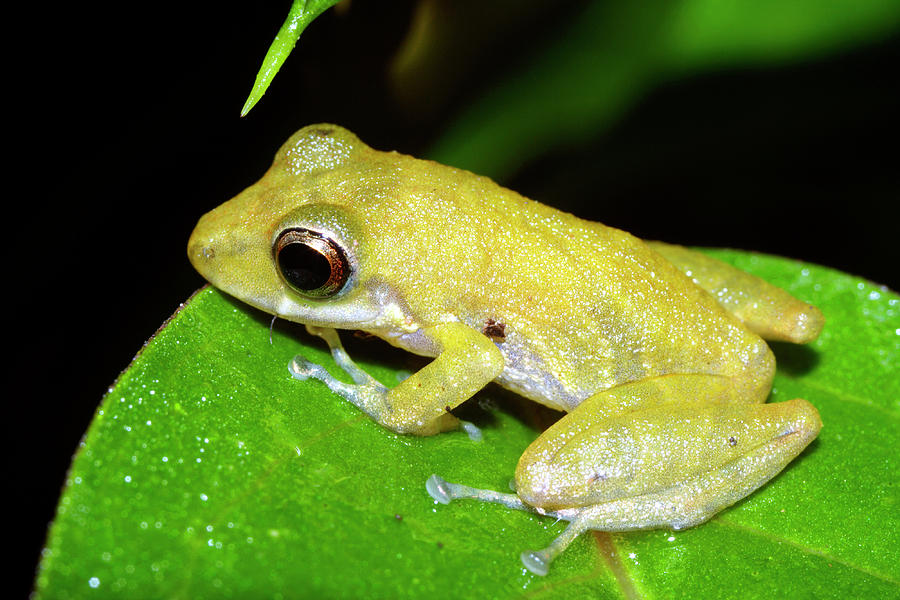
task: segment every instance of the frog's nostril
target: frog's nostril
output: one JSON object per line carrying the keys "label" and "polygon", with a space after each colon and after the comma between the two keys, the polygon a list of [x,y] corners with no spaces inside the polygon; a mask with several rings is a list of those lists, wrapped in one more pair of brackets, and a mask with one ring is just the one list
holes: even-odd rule
{"label": "frog's nostril", "polygon": [[216,251],[214,247],[205,240],[192,240],[188,247],[188,257],[193,266],[203,274],[205,273],[205,268],[209,268],[210,263],[216,256]]}

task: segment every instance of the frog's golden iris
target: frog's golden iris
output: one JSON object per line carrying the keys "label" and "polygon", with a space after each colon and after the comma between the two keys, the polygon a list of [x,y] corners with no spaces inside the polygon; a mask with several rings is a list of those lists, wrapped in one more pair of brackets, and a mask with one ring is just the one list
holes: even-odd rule
{"label": "frog's golden iris", "polygon": [[[471,173],[396,153],[374,151],[348,131],[334,125],[312,125],[288,139],[261,181],[201,218],[189,241],[189,257],[199,272],[220,289],[281,318],[302,323],[328,343],[337,362],[356,382],[347,385],[299,356],[289,366],[296,378],[316,377],[390,430],[426,436],[461,426],[449,411],[492,381],[543,404],[569,413],[546,431],[523,453],[516,471],[516,494],[499,494],[429,478],[427,489],[439,501],[470,497],[570,520],[569,528],[546,549],[521,554],[528,569],[541,574],[572,539],[587,529],[620,530],[697,525],[766,483],[815,438],[821,426],[816,408],[802,399],[766,405],[774,370],[774,357],[762,338],[802,343],[815,339],[824,324],[821,312],[760,279],[682,247],[639,240],[630,234],[541,205]],[[388,390],[357,367],[342,349],[336,329],[360,329],[412,352],[437,358],[394,388]],[[463,422],[472,436],[478,430]]]}

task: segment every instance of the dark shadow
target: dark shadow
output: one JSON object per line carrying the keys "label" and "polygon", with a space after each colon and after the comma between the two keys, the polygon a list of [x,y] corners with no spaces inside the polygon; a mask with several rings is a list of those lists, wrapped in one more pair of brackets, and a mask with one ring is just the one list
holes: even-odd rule
{"label": "dark shadow", "polygon": [[776,358],[777,369],[789,375],[798,376],[809,372],[815,369],[820,360],[818,352],[808,346],[793,344],[786,342],[768,342]]}
{"label": "dark shadow", "polygon": [[497,411],[508,414],[535,431],[535,437],[563,417],[565,413],[550,408],[505,389],[492,382],[461,408],[473,402],[483,411],[492,416]]}
{"label": "dark shadow", "polygon": [[805,449],[787,466],[789,467],[799,460],[800,460],[807,456],[812,454],[818,450],[818,446],[820,445],[820,441],[817,436],[813,441],[809,443]]}

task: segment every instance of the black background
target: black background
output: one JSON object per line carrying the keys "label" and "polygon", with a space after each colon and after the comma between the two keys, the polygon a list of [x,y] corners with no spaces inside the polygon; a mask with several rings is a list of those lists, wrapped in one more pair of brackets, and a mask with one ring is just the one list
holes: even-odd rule
{"label": "black background", "polygon": [[[21,26],[31,37],[10,53],[5,118],[13,159],[5,210],[12,283],[5,294],[13,299],[7,345],[14,356],[7,402],[9,494],[18,501],[13,518],[18,534],[15,591],[27,591],[71,456],[104,392],[156,328],[203,282],[186,261],[185,244],[196,218],[259,178],[282,141],[302,125],[328,120],[348,127],[373,147],[417,154],[425,151],[456,111],[477,95],[522,48],[505,51],[501,45],[462,82],[442,109],[425,121],[409,120],[389,99],[384,68],[408,27],[412,3],[356,0],[346,16],[327,13],[310,27],[261,103],[244,120],[237,117],[264,54],[290,3],[180,5],[163,3],[86,7],[48,5],[41,14],[11,20],[9,27]],[[900,191],[897,174],[897,70],[900,42],[896,38],[798,65],[713,73],[656,88],[599,141],[530,165],[506,184],[526,195],[646,237],[689,244],[747,248],[799,258],[837,268],[898,288],[897,208]],[[538,39],[554,28],[546,22],[531,24]]]}

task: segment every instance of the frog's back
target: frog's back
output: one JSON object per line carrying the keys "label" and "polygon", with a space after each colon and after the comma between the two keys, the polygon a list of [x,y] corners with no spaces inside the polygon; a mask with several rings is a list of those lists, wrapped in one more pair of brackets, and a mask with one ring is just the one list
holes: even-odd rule
{"label": "frog's back", "polygon": [[[485,178],[464,171],[394,153],[374,153],[361,176],[359,165],[352,181],[331,187],[354,186],[352,197],[373,197],[367,186],[381,194],[378,202],[354,204],[366,220],[379,225],[372,251],[404,290],[432,290],[421,294],[404,294],[412,314],[439,319],[455,317],[495,338],[507,365],[497,382],[532,399],[568,411],[589,395],[617,384],[668,373],[733,372],[736,352],[744,352],[747,365],[769,351],[763,342],[722,309],[716,301],[659,254],[628,233],[579,218],[528,199]],[[421,227],[423,215],[427,215],[429,227]],[[440,282],[440,293],[435,293],[435,282]]]}
{"label": "frog's back", "polygon": [[542,216],[520,230],[541,243],[516,254],[515,235],[505,245],[506,253],[498,253],[497,272],[511,274],[493,288],[503,291],[505,314],[493,318],[506,324],[507,355],[509,367],[500,381],[531,398],[568,409],[595,392],[617,384],[670,373],[724,373],[736,370],[734,353],[743,351],[748,368],[768,354],[766,344],[720,307],[713,297],[692,283],[683,273],[637,238],[625,232],[537,205]]}
{"label": "frog's back", "polygon": [[443,196],[429,212],[446,220],[437,230],[462,233],[437,239],[429,249],[429,277],[440,277],[451,312],[467,323],[495,337],[508,365],[497,382],[543,404],[568,410],[596,391],[621,383],[669,373],[724,372],[735,369],[735,353],[742,352],[748,367],[769,351],[764,342],[724,311],[711,296],[691,282],[683,273],[639,239],[623,231],[582,219],[530,200],[485,178],[461,172],[465,176],[444,189],[454,189],[454,195]]}

